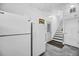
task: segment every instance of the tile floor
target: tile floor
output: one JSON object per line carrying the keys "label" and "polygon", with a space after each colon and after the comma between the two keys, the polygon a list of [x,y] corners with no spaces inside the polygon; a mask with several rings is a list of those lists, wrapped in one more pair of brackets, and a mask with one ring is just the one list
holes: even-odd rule
{"label": "tile floor", "polygon": [[59,48],[55,46],[48,44],[46,44],[46,51],[44,55],[42,56],[79,56],[79,48],[73,47],[65,44],[63,48]]}

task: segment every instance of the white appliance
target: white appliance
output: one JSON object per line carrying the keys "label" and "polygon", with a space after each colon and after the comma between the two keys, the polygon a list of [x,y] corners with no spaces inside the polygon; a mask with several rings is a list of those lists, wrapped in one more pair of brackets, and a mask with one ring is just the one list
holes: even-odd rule
{"label": "white appliance", "polygon": [[19,16],[15,14],[8,13],[6,12],[0,11],[0,56],[30,56],[31,54],[31,50],[30,52],[31,48],[30,45],[31,47],[31,41],[30,43],[31,39],[30,40],[31,37],[31,25],[28,21],[27,23],[27,19],[26,21],[25,18],[21,16]]}
{"label": "white appliance", "polygon": [[33,52],[32,51],[33,56],[37,56],[43,54],[41,53],[45,53],[46,49],[46,26],[45,21],[43,25],[43,23],[41,24],[39,23],[39,19],[38,19],[34,21],[33,20],[32,27],[33,27],[32,30],[32,38],[33,36],[32,41],[33,41],[32,44],[33,48],[32,50]]}
{"label": "white appliance", "polygon": [[45,53],[45,24],[39,24],[39,20],[31,21],[33,22],[27,21],[29,20],[24,17],[18,15],[5,12],[1,11],[0,12],[0,56],[37,56],[43,53],[44,51]]}

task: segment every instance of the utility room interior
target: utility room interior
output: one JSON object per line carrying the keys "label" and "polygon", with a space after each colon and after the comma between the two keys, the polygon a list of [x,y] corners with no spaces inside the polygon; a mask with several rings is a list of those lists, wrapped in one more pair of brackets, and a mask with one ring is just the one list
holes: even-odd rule
{"label": "utility room interior", "polygon": [[0,56],[79,56],[79,3],[0,3]]}

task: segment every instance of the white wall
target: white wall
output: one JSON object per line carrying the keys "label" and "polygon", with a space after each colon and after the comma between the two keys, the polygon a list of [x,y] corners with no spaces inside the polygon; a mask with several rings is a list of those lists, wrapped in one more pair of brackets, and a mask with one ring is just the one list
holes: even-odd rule
{"label": "white wall", "polygon": [[[79,38],[78,40],[79,35],[78,34],[79,26],[78,22],[79,16],[79,5],[78,4],[74,4],[76,6],[73,6],[76,8],[76,12],[72,13],[68,12],[70,11],[70,6],[73,5],[73,4],[70,4],[71,5],[68,5],[65,11],[64,16],[64,43],[67,44],[77,47],[79,47],[79,43],[78,45],[79,41]],[[76,16],[75,17],[75,15],[76,15]]]}
{"label": "white wall", "polygon": [[61,21],[62,19],[63,21],[63,11],[56,11],[56,12],[52,14],[52,15],[48,17],[49,22],[51,25],[51,32],[50,30],[51,34],[51,38],[53,38],[59,25]]}

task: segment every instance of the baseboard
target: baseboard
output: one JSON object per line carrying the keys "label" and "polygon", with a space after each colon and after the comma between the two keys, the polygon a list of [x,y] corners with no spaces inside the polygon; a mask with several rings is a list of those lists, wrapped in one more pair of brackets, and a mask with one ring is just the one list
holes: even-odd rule
{"label": "baseboard", "polygon": [[79,46],[76,46],[66,42],[64,42],[64,45],[67,45],[72,46],[76,48],[79,48]]}

